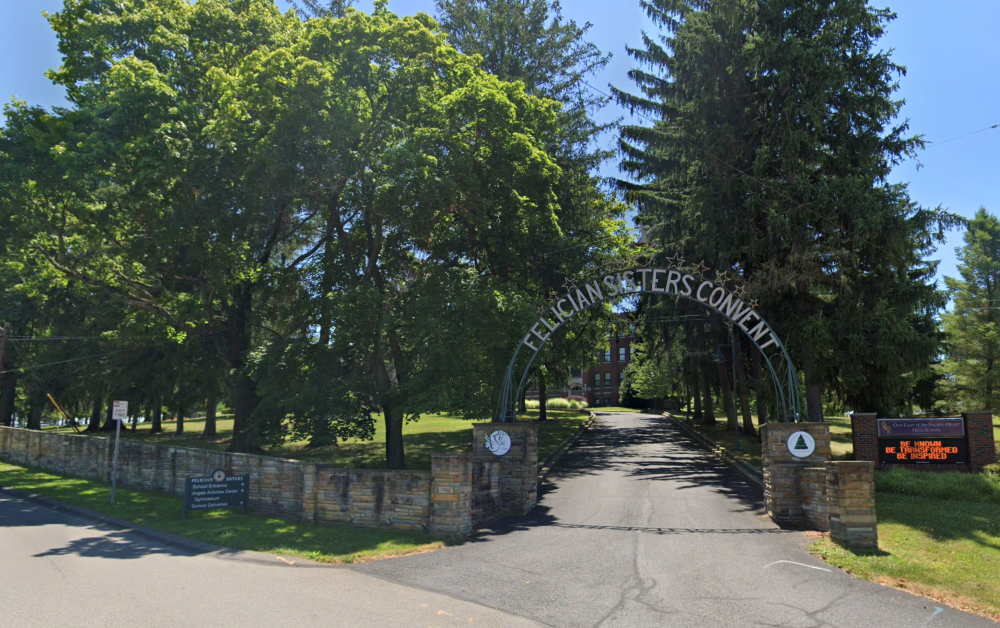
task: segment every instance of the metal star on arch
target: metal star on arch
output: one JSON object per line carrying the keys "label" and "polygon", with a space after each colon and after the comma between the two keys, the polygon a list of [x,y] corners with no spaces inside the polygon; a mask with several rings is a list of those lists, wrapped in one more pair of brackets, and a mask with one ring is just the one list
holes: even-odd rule
{"label": "metal star on arch", "polygon": [[691,268],[693,272],[701,276],[705,276],[710,268],[705,265],[703,260],[697,264],[692,265]]}
{"label": "metal star on arch", "polygon": [[759,306],[759,302],[755,299],[751,299],[749,302],[751,309],[755,309]]}
{"label": "metal star on arch", "polygon": [[729,275],[730,271],[728,270],[722,272],[716,271],[716,278],[719,283],[723,284],[727,284],[731,281],[731,277]]}
{"label": "metal star on arch", "polygon": [[672,257],[666,257],[664,261],[668,263],[668,268],[675,268],[680,269],[683,265],[685,260],[676,252]]}

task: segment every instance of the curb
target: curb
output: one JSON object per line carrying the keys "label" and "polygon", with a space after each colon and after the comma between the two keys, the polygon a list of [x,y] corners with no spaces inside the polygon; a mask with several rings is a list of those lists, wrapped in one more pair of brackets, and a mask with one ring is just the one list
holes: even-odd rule
{"label": "curb", "polygon": [[597,415],[591,411],[590,418],[573,433],[568,437],[550,454],[538,466],[538,478],[539,482],[543,481],[569,448],[575,444],[584,431],[589,430],[596,421]]}
{"label": "curb", "polygon": [[109,515],[59,501],[37,494],[0,486],[0,493],[15,498],[35,502],[58,511],[93,520],[119,530],[136,533],[183,551],[192,556],[207,556],[220,559],[252,563],[277,567],[319,567],[330,568],[338,566],[311,562],[297,557],[291,563],[267,554],[218,546],[164,532]]}
{"label": "curb", "polygon": [[763,472],[742,460],[735,457],[724,447],[718,445],[679,419],[667,413],[662,415],[670,421],[704,448],[712,452],[715,457],[729,464],[759,488],[764,489]]}

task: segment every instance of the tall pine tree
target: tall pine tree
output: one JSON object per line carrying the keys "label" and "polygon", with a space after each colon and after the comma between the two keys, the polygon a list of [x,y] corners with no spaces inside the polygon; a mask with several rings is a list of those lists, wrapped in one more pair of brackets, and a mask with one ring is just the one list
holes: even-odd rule
{"label": "tall pine tree", "polygon": [[922,146],[919,138],[907,136],[907,122],[897,120],[903,102],[893,96],[904,69],[876,46],[893,13],[869,7],[864,0],[729,0],[708,3],[695,0],[647,0],[643,5],[662,33],[645,37],[643,47],[629,50],[638,65],[630,74],[640,93],[614,90],[619,103],[655,122],[623,128],[621,147],[627,194],[641,205],[641,217],[666,250],[680,250],[687,259],[703,259],[734,286],[741,286],[784,340],[804,376],[809,420],[822,420],[822,393],[833,389],[856,408],[891,413],[907,409],[915,379],[925,375],[940,346],[934,318],[944,300],[930,280],[934,265],[924,261],[952,218],[943,212],[921,208],[910,201],[906,186],[887,182],[891,168]]}

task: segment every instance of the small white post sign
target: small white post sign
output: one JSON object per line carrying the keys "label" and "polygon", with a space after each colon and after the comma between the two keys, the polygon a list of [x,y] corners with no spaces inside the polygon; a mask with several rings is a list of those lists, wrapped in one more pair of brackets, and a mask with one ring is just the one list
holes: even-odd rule
{"label": "small white post sign", "polygon": [[117,478],[117,464],[119,448],[120,431],[122,423],[127,420],[128,414],[128,401],[113,401],[112,412],[112,418],[116,423],[116,429],[115,444],[111,476],[112,485],[111,494],[111,504],[115,506],[115,497]]}

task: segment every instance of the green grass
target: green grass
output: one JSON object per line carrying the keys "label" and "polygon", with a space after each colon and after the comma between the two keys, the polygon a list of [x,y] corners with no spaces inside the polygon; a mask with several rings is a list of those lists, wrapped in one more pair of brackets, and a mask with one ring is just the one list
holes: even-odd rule
{"label": "green grass", "polygon": [[327,563],[353,563],[435,550],[458,540],[438,538],[425,533],[363,528],[334,524],[317,524],[289,521],[258,514],[243,515],[227,510],[191,512],[189,521],[184,521],[182,499],[159,494],[123,489],[116,491],[117,506],[110,506],[110,487],[99,482],[61,477],[0,462],[0,486],[38,494],[66,503],[110,515],[165,532],[221,546],[289,557],[299,557]]}
{"label": "green grass", "polygon": [[915,471],[897,467],[890,471],[876,474],[876,492],[887,493],[941,500],[989,503],[1000,506],[1000,476],[975,473],[939,473]]}
{"label": "green grass", "polygon": [[811,549],[817,555],[857,576],[927,596],[955,606],[1000,619],[1000,529],[1000,504],[966,501],[959,501],[877,492],[876,499],[880,552],[867,554],[855,553],[840,547],[827,540],[816,542]]}
{"label": "green grass", "polygon": [[[430,470],[431,453],[458,453],[471,451],[473,422],[446,414],[431,414],[404,425],[404,444],[407,467],[412,470]],[[307,441],[290,441],[266,451],[267,455],[306,461],[331,463],[340,468],[373,469],[385,468],[385,426],[381,416],[376,416],[376,431],[373,441],[352,439],[335,446],[311,449],[306,447]],[[225,415],[217,420],[218,436],[209,440],[200,437],[205,423],[203,418],[184,420],[185,434],[176,435],[176,422],[164,422],[164,433],[150,434],[148,423],[141,424],[135,432],[123,429],[121,434],[126,438],[134,438],[153,443],[202,449],[225,450],[231,438],[233,419]],[[557,448],[560,443],[586,421],[590,414],[585,411],[548,410],[548,420],[539,424],[539,461]],[[537,411],[530,411],[518,418],[529,419],[537,418]],[[49,428],[66,434],[72,428]]]}

